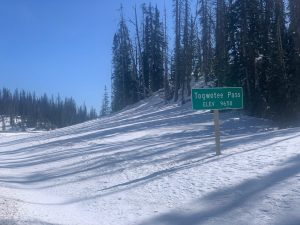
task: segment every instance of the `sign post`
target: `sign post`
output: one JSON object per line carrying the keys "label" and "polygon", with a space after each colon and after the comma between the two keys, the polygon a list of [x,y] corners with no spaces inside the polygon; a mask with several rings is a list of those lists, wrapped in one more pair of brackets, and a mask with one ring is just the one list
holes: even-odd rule
{"label": "sign post", "polygon": [[220,131],[219,114],[219,110],[214,110],[214,121],[215,131],[215,135],[216,151],[216,155],[220,155],[221,154],[220,141]]}
{"label": "sign post", "polygon": [[193,110],[214,110],[214,119],[215,133],[216,151],[216,155],[221,155],[220,136],[220,129],[219,114],[219,110],[232,109],[243,109],[243,89],[240,87],[227,87],[225,88],[214,88],[196,89],[192,89],[192,104]]}

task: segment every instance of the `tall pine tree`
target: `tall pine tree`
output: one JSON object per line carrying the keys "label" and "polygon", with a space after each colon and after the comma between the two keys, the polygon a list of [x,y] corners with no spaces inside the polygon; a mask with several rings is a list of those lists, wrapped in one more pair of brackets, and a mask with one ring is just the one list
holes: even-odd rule
{"label": "tall pine tree", "polygon": [[111,105],[112,107],[112,111],[117,111],[122,109],[126,106],[135,103],[138,99],[138,83],[136,69],[134,60],[132,52],[133,52],[131,41],[129,35],[129,31],[125,22],[125,21],[121,7],[121,16],[118,30],[114,36],[113,45],[113,56],[112,63],[113,67],[112,76],[112,101]]}

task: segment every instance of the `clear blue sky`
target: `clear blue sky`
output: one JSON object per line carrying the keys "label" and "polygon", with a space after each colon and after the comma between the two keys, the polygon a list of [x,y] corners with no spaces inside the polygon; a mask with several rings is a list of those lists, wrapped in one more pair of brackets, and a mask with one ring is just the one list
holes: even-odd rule
{"label": "clear blue sky", "polygon": [[[79,105],[85,102],[88,107],[94,106],[99,111],[105,84],[110,89],[111,61],[111,55],[112,39],[118,25],[120,4],[123,4],[126,18],[133,17],[133,7],[135,3],[139,7],[143,2],[155,4],[163,11],[164,0],[154,0],[148,1],[136,0],[40,0],[0,0],[0,88],[6,87],[12,90],[17,88],[35,92],[39,95],[44,93],[56,95],[59,93],[62,97],[73,97]],[[172,0],[165,0],[168,13],[171,12]],[[128,23],[129,27],[133,25]]]}

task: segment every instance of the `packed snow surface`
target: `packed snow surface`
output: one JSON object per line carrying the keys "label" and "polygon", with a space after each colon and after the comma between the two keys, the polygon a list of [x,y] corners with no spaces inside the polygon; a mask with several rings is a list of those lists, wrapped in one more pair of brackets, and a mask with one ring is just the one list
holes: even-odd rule
{"label": "packed snow surface", "polygon": [[107,117],[70,127],[49,132],[33,133],[0,133],[0,224],[59,225],[167,225],[228,224],[232,225],[251,224],[295,224],[300,224],[300,128],[278,130],[268,121],[246,116],[240,111],[221,112],[222,156],[215,156],[213,117],[210,111],[192,111],[190,103],[180,106],[173,104],[164,105],[159,97],[155,96],[121,112]]}

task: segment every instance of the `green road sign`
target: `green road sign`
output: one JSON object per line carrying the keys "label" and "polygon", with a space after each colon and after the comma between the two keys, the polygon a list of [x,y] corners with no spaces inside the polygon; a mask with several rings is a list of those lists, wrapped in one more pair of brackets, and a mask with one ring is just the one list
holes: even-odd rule
{"label": "green road sign", "polygon": [[192,89],[192,100],[193,110],[213,110],[236,109],[242,109],[243,107],[243,89],[240,87],[228,87],[224,88],[214,88],[196,89]]}

